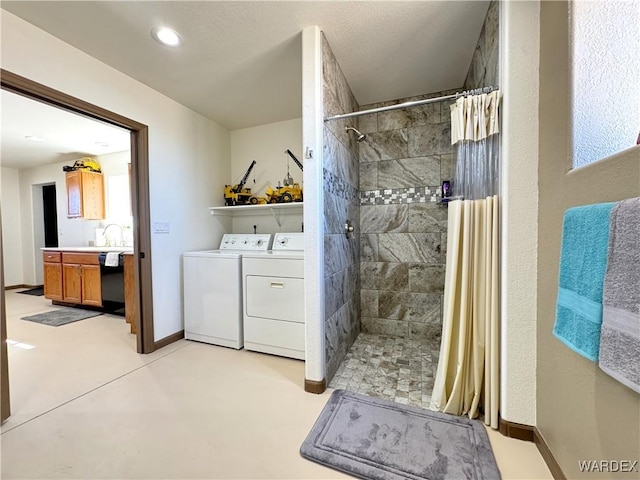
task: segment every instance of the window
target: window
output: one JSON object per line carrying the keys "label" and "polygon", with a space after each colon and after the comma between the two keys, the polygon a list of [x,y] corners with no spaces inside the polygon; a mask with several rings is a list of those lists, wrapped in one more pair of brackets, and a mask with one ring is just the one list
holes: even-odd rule
{"label": "window", "polygon": [[572,143],[574,168],[586,165],[636,145],[640,131],[640,34],[640,4],[637,0],[627,1],[600,0],[596,1],[575,0],[570,3],[571,28],[570,41],[572,69]]}

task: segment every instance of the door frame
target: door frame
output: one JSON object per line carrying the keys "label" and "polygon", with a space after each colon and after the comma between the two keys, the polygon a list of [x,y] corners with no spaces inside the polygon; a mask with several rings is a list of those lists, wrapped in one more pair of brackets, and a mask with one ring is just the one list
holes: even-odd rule
{"label": "door frame", "polygon": [[[134,230],[134,269],[138,287],[136,291],[137,353],[151,353],[158,347],[154,340],[152,282],[149,186],[148,126],[26,78],[4,69],[0,69],[0,88],[90,119],[128,130],[131,137],[132,207]],[[4,313],[4,288],[2,288],[3,306],[1,318],[1,329],[4,334],[6,327],[6,319]],[[1,372],[3,379],[8,367],[6,361],[2,361]],[[4,276],[3,266],[0,262],[0,275]],[[2,402],[4,406],[4,387]]]}

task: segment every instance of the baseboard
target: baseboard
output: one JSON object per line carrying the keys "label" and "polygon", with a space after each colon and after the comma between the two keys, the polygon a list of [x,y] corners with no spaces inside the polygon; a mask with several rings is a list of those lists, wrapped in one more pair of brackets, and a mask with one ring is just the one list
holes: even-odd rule
{"label": "baseboard", "polygon": [[179,340],[184,338],[184,330],[175,333],[164,338],[154,342],[154,351],[166,346]]}
{"label": "baseboard", "polygon": [[555,480],[566,480],[567,478],[562,471],[561,468],[539,430],[534,426],[534,442],[548,467],[552,475]]}
{"label": "baseboard", "polygon": [[324,379],[321,381],[316,381],[305,379],[304,388],[305,391],[310,393],[319,394],[323,393],[326,389],[326,380]]}
{"label": "baseboard", "polygon": [[503,435],[508,437],[530,442],[534,442],[534,429],[535,427],[528,425],[507,421],[499,417],[499,432]]}
{"label": "baseboard", "polygon": [[5,286],[5,292],[6,290],[23,289],[28,289],[40,287],[43,287],[43,285],[34,285],[21,284],[17,285]]}

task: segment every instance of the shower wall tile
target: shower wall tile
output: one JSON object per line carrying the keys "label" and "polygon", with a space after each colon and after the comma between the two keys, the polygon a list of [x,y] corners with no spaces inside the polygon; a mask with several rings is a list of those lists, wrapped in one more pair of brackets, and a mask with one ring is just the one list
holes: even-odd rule
{"label": "shower wall tile", "polygon": [[[424,345],[436,345],[440,338],[445,269],[444,241],[446,241],[447,207],[438,204],[441,197],[441,184],[443,180],[451,180],[455,168],[450,140],[450,102],[441,102],[403,109],[362,116],[361,131],[368,133],[367,139],[359,145],[360,177],[360,274],[362,331],[413,339]],[[447,95],[462,91],[462,87],[378,104],[362,106],[360,110]],[[372,383],[371,390],[383,388]]]}
{"label": "shower wall tile", "polygon": [[439,233],[414,233],[400,234],[390,233],[390,234],[379,234],[379,257],[381,261],[388,262],[417,262],[429,265],[437,265],[443,262],[441,251],[441,237]]}
{"label": "shower wall tile", "polygon": [[365,233],[403,232],[408,232],[408,205],[396,204],[398,205],[362,205],[360,211],[360,232]]}
{"label": "shower wall tile", "polygon": [[428,323],[409,322],[409,338],[419,342],[441,342],[442,326],[438,324]]}
{"label": "shower wall tile", "polygon": [[362,331],[366,333],[377,334],[382,334],[408,338],[409,336],[408,322],[402,321],[365,317],[361,318]]}
{"label": "shower wall tile", "polygon": [[447,231],[448,215],[448,210],[441,205],[430,203],[418,203],[409,205],[408,220],[408,232],[415,232],[440,233]]}
{"label": "shower wall tile", "polygon": [[[358,118],[359,124],[359,130],[364,134],[377,132],[377,114],[370,114],[368,115],[364,115]],[[361,107],[360,110],[366,110],[376,108],[382,104],[374,104],[374,106],[368,106],[365,108]]]}
{"label": "shower wall tile", "polygon": [[455,171],[455,161],[454,156],[451,152],[451,154],[444,154],[440,156],[441,174],[441,181],[447,180],[452,181],[454,177]]}
{"label": "shower wall tile", "polygon": [[416,293],[406,292],[380,291],[378,299],[378,318],[383,318],[425,323],[440,323],[441,315],[441,298],[439,294]]}
{"label": "shower wall tile", "polygon": [[498,66],[499,58],[499,3],[495,0],[491,0],[479,38],[472,59],[468,73],[464,83],[464,89],[472,89],[487,86],[499,86],[499,70]]}
{"label": "shower wall tile", "polygon": [[407,290],[409,285],[409,277],[408,279],[409,265],[405,263],[372,262],[360,262],[360,283],[362,289],[366,289],[381,290],[386,289],[400,291]]}
{"label": "shower wall tile", "polygon": [[453,148],[451,142],[451,134],[450,121],[438,124],[420,126],[408,129],[408,156],[413,157],[452,153]]}
{"label": "shower wall tile", "polygon": [[378,290],[361,290],[361,315],[364,317],[378,317]]}
{"label": "shower wall tile", "polygon": [[404,188],[409,187],[439,185],[441,181],[441,168],[439,156],[408,158],[378,162],[378,188]]}
{"label": "shower wall tile", "polygon": [[[399,129],[429,124],[436,124],[441,122],[441,109],[439,103],[435,103],[402,109],[378,113],[378,131],[383,131]],[[402,101],[398,101],[389,104],[396,104],[411,101],[425,100],[425,96],[411,97]]]}
{"label": "shower wall tile", "polygon": [[360,183],[359,186],[360,190],[373,190],[378,188],[378,167],[377,162],[368,162],[366,163],[360,163],[359,168],[359,179]]}
{"label": "shower wall tile", "polygon": [[370,234],[360,233],[360,262],[376,262],[379,260],[378,247],[378,236],[375,234]]}
{"label": "shower wall tile", "polygon": [[411,292],[438,293],[440,294],[444,292],[445,274],[445,265],[428,265],[421,263],[412,263],[409,267],[409,289]]}
{"label": "shower wall tile", "polygon": [[[360,331],[360,244],[359,240],[360,218],[360,164],[358,154],[359,145],[354,134],[346,131],[347,126],[358,127],[358,118],[325,122],[323,134],[323,180],[324,202],[324,264],[326,381],[329,382]],[[359,106],[327,41],[323,35],[323,73],[324,115],[330,116],[359,110]],[[344,224],[348,219],[354,227],[354,234],[347,238],[344,232]]]}
{"label": "shower wall tile", "polygon": [[368,134],[367,139],[359,144],[359,148],[360,162],[371,162],[383,160],[390,160],[400,158],[406,158],[408,155],[408,146],[407,129],[395,130]]}

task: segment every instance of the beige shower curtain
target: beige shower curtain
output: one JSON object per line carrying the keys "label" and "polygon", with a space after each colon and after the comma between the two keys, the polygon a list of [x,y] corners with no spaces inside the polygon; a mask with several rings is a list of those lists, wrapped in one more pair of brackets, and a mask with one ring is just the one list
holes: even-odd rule
{"label": "beige shower curtain", "polygon": [[454,180],[454,194],[463,198],[449,202],[448,223],[448,235],[441,349],[431,403],[431,409],[476,418],[483,410],[485,423],[498,429],[499,387],[499,231],[499,203],[497,194],[498,150],[498,116],[499,90],[491,93],[460,98],[452,107],[452,141],[456,146],[456,176]]}

